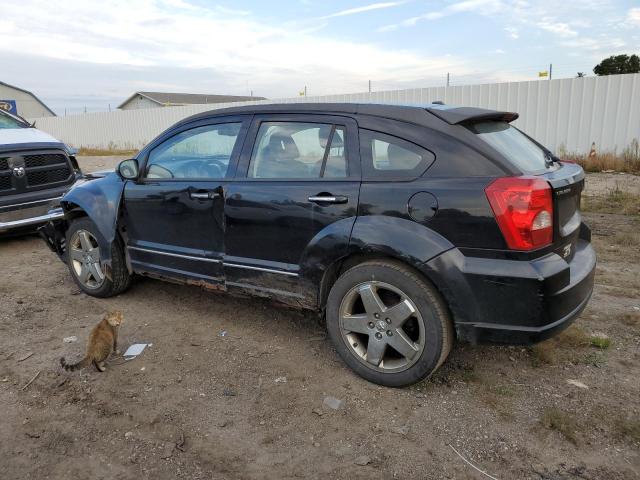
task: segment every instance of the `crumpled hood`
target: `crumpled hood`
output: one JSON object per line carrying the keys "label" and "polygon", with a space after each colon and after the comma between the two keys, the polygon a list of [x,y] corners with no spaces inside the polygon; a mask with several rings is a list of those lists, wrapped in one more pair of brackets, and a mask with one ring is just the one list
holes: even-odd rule
{"label": "crumpled hood", "polygon": [[54,146],[59,147],[65,145],[55,138],[48,134],[35,128],[13,128],[11,129],[0,129],[0,150],[8,150],[17,148],[48,147]]}

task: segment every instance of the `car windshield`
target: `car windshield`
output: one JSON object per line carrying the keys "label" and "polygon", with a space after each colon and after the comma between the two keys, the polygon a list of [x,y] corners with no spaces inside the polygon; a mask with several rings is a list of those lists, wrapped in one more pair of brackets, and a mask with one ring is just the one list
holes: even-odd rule
{"label": "car windshield", "polygon": [[468,128],[480,138],[485,141],[502,154],[525,173],[532,173],[545,170],[549,165],[549,159],[547,153],[520,131],[506,122],[494,121],[486,121],[472,124]]}
{"label": "car windshield", "polygon": [[1,111],[0,112],[0,129],[9,129],[26,128],[25,124],[17,119]]}

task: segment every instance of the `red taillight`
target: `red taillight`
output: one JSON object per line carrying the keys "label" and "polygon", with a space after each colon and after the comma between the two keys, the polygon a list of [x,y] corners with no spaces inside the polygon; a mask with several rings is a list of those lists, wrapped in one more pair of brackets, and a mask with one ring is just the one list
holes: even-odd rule
{"label": "red taillight", "polygon": [[539,177],[522,177],[507,177],[499,178],[486,187],[485,192],[496,218],[498,224],[509,248],[516,250],[530,250],[542,247],[551,243],[553,238],[553,207],[551,186]]}

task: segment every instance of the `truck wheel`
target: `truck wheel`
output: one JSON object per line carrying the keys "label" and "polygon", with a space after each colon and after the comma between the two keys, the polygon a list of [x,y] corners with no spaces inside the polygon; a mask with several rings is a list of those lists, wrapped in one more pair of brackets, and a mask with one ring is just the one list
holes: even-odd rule
{"label": "truck wheel", "polygon": [[95,297],[105,298],[116,295],[127,289],[130,283],[130,275],[125,264],[124,255],[119,244],[115,241],[111,246],[111,255],[112,259],[111,272],[111,279],[106,276],[100,263],[100,247],[97,240],[98,232],[94,223],[87,216],[72,221],[66,233],[66,254],[68,267],[75,282],[85,293]]}
{"label": "truck wheel", "polygon": [[454,331],[448,309],[440,294],[428,281],[399,262],[374,260],[362,263],[348,270],[337,279],[329,294],[326,307],[326,316],[328,333],[339,355],[357,374],[374,383],[392,387],[401,387],[415,383],[429,376],[444,362],[452,347]]}

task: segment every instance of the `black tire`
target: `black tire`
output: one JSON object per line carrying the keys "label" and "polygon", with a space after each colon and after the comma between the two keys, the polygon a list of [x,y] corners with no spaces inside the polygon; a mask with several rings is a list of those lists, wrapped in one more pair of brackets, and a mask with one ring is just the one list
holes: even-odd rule
{"label": "black tire", "polygon": [[[398,262],[386,260],[372,260],[357,265],[344,272],[337,280],[331,289],[326,303],[326,321],[328,333],[340,357],[360,376],[374,383],[391,387],[401,387],[411,385],[428,377],[445,361],[452,347],[454,339],[454,330],[449,311],[441,295],[432,284],[417,272]],[[340,310],[343,303],[355,288],[361,288],[368,283],[393,286],[403,292],[419,313],[411,317],[411,322],[422,322],[423,334],[418,344],[424,344],[421,353],[414,355],[403,370],[399,368],[390,372],[380,371],[380,366],[373,366],[356,353],[356,349],[347,344],[348,338],[341,325]],[[373,339],[370,332],[367,342],[367,357],[370,343]],[[368,328],[377,335],[376,330],[369,321]],[[383,351],[387,355],[389,351],[388,346]],[[397,353],[391,348],[391,355]]]}
{"label": "black tire", "polygon": [[117,295],[125,291],[129,286],[131,281],[131,277],[126,266],[124,255],[121,247],[116,240],[111,245],[111,256],[112,260],[111,269],[111,275],[104,275],[104,279],[100,285],[94,288],[90,288],[81,281],[74,267],[70,252],[74,233],[83,230],[88,232],[96,238],[101,238],[96,225],[87,217],[80,217],[71,222],[66,232],[66,259],[69,270],[74,281],[81,290],[89,295],[100,298],[105,298]]}

